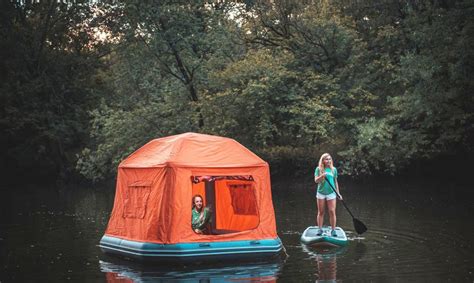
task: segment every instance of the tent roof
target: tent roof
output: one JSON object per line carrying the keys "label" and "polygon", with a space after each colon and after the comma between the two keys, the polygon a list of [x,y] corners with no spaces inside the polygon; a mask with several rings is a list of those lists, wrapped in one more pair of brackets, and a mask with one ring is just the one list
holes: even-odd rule
{"label": "tent roof", "polygon": [[267,163],[238,142],[233,139],[223,137],[194,133],[185,133],[177,135],[155,139],[149,142],[140,148],[120,163],[119,168],[138,168],[161,167],[193,167],[216,168],[250,167],[261,166],[267,166]]}

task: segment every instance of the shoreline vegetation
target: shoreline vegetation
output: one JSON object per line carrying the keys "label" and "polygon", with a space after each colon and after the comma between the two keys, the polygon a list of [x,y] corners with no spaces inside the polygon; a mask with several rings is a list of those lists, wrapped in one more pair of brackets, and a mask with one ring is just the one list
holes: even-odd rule
{"label": "shoreline vegetation", "polygon": [[474,158],[474,86],[472,78],[474,71],[474,1],[405,1],[401,0],[371,1],[262,1],[161,1],[149,2],[132,0],[108,2],[5,1],[0,4],[0,143],[0,168],[7,176],[8,183],[34,182],[102,182],[113,179],[120,161],[152,139],[187,132],[196,132],[233,138],[270,163],[272,177],[311,175],[319,155],[328,151],[334,156],[343,177],[361,179],[382,176],[424,176],[436,178],[443,172],[454,178],[467,178],[467,171]]}

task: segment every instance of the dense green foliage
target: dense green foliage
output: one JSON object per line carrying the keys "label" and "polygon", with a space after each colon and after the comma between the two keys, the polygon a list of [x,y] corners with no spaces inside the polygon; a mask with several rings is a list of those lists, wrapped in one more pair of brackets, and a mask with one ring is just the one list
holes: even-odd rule
{"label": "dense green foliage", "polygon": [[150,139],[191,131],[232,137],[268,160],[274,173],[311,170],[320,154],[327,151],[335,155],[343,174],[354,175],[381,173],[394,174],[421,160],[435,160],[441,156],[472,156],[474,140],[473,94],[474,30],[474,1],[303,1],[254,1],[213,3],[209,1],[134,1],[111,5],[101,4],[60,4],[55,2],[25,3],[9,2],[2,4],[1,43],[0,122],[3,170],[29,175],[39,167],[44,174],[66,176],[75,171],[96,182],[113,175],[119,162]]}
{"label": "dense green foliage", "polygon": [[[23,177],[39,175],[46,178],[53,176],[67,177],[73,170],[73,165],[76,161],[75,153],[88,142],[88,110],[95,108],[95,101],[100,99],[100,85],[93,76],[102,64],[99,59],[105,47],[91,39],[93,28],[100,23],[93,19],[91,7],[87,5],[68,6],[54,1],[42,4],[20,4],[8,1],[3,1],[0,8],[1,28],[0,69],[2,80],[0,84],[0,99],[2,107],[0,111],[0,143],[2,147],[1,158],[1,168],[4,173],[10,172]],[[15,176],[15,181],[26,181]]]}

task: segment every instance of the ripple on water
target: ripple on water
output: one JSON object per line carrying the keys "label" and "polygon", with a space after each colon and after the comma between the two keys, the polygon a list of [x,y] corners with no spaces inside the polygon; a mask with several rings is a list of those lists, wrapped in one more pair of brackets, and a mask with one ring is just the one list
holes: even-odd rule
{"label": "ripple on water", "polygon": [[280,234],[285,235],[300,235],[301,237],[302,233],[301,231],[283,231],[281,232],[280,233]]}
{"label": "ripple on water", "polygon": [[367,253],[360,257],[354,265],[359,266],[366,266],[363,268],[365,276],[382,277],[389,272],[399,278],[408,278],[421,277],[430,278],[438,276],[445,277],[451,268],[463,268],[458,266],[450,266],[449,259],[452,255],[463,251],[455,251],[449,248],[449,243],[453,242],[453,234],[428,235],[420,233],[420,229],[405,229],[401,228],[396,230],[382,229],[373,229],[367,233],[362,237],[353,234],[348,237],[353,242],[362,242],[366,246],[363,250]]}

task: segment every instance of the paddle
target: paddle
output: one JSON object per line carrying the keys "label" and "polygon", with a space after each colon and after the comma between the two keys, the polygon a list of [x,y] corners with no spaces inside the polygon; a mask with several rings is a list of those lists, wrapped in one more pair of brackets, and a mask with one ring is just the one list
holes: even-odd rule
{"label": "paddle", "polygon": [[354,216],[344,201],[341,196],[335,189],[333,185],[328,181],[327,181],[329,184],[331,188],[337,195],[342,202],[344,206],[352,217],[354,226],[355,229],[358,234],[362,234],[367,231],[367,228],[365,224],[361,221],[355,218]]}

